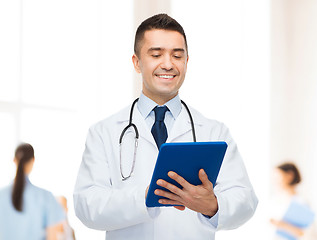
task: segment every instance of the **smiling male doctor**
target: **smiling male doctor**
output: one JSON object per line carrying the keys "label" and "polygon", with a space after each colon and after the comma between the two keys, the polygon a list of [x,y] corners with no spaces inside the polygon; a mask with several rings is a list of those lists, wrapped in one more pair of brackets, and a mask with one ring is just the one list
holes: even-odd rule
{"label": "smiling male doctor", "polygon": [[[191,107],[196,131],[197,141],[225,141],[229,145],[215,186],[212,185],[204,171],[200,170],[199,175],[202,185],[196,186],[190,184],[175,172],[169,172],[169,176],[181,184],[184,188],[180,189],[162,180],[157,183],[172,192],[156,190],[155,194],[169,198],[161,200],[163,204],[177,204],[182,206],[176,207],[146,208],[145,199],[157,156],[159,144],[154,136],[153,130],[156,119],[156,109],[165,108],[163,115],[164,129],[160,132],[166,132],[167,136],[166,142],[187,142],[192,141],[191,128],[189,117],[179,98],[178,92],[185,78],[188,60],[188,51],[186,37],[183,29],[177,21],[165,14],[159,14],[145,20],[136,31],[133,63],[136,71],[142,74],[143,84],[142,93],[135,107],[133,114],[133,122],[138,128],[140,135],[135,161],[133,160],[134,146],[133,142],[134,134],[132,130],[127,132],[124,138],[122,163],[120,159],[119,138],[122,131],[128,124],[130,107],[122,110],[118,113],[92,126],[87,136],[86,145],[74,192],[74,201],[76,214],[85,225],[93,229],[106,230],[106,240],[119,239],[165,239],[214,239],[216,231],[220,229],[234,229],[246,222],[254,213],[258,202],[251,185],[245,168],[235,143],[225,125],[214,120],[207,119]],[[135,164],[132,175],[126,180],[122,181],[122,175],[128,175],[134,162]]]}

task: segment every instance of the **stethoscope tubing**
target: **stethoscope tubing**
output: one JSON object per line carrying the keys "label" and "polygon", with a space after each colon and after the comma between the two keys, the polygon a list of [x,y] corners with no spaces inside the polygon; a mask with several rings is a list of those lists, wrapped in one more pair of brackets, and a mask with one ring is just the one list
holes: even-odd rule
{"label": "stethoscope tubing", "polygon": [[[133,114],[134,107],[135,105],[139,99],[140,98],[138,98],[134,100],[131,106],[129,120],[129,124],[125,127],[121,133],[119,140],[119,145],[120,151],[119,155],[120,159],[120,169],[122,180],[123,181],[124,181],[131,177],[132,174],[134,170],[136,159],[136,151],[138,146],[139,132],[136,125],[132,122]],[[132,165],[131,170],[128,176],[126,178],[123,174],[122,165],[122,154],[121,156],[122,148],[122,142],[125,132],[131,127],[134,129],[135,133],[135,141],[134,152],[133,161]],[[193,142],[196,142],[196,136],[195,132],[194,123],[191,113],[188,107],[185,102],[181,100],[181,102],[184,106],[189,116],[192,130]]]}

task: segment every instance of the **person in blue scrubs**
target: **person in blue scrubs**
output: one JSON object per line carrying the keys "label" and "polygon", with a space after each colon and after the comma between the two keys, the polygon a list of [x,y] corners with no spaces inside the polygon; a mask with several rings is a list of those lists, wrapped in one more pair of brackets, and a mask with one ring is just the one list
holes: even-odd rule
{"label": "person in blue scrubs", "polygon": [[26,240],[24,239],[32,240],[53,240],[57,239],[57,230],[59,226],[65,219],[65,215],[62,208],[55,198],[52,193],[48,191],[35,186],[29,180],[28,176],[32,170],[34,162],[34,149],[30,144],[24,143],[16,148],[14,161],[17,166],[16,176],[12,184],[0,190],[0,240]]}
{"label": "person in blue scrubs", "polygon": [[284,162],[276,167],[275,172],[275,176],[278,189],[278,194],[274,202],[270,207],[274,213],[275,216],[270,219],[270,223],[275,227],[275,233],[274,240],[316,239],[315,237],[311,236],[315,213],[310,206],[309,202],[298,192],[298,186],[301,182],[302,177],[298,168],[293,162]]}

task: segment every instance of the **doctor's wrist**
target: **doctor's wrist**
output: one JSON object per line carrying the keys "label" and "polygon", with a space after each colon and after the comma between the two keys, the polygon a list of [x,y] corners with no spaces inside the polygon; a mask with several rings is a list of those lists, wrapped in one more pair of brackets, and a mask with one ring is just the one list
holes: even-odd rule
{"label": "doctor's wrist", "polygon": [[218,211],[218,203],[216,195],[214,199],[210,205],[210,209],[209,209],[206,211],[201,214],[207,218],[210,218],[214,216]]}

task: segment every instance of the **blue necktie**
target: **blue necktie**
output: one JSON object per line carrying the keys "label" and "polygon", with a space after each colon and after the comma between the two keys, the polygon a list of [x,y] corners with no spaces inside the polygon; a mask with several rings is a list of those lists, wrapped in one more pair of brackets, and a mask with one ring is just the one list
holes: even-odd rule
{"label": "blue necktie", "polygon": [[154,108],[155,116],[155,121],[152,127],[151,132],[154,138],[158,148],[159,149],[162,144],[166,142],[167,136],[167,130],[164,121],[165,114],[168,109],[166,106],[162,106],[164,107],[156,107]]}

